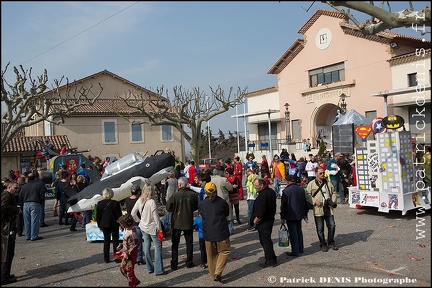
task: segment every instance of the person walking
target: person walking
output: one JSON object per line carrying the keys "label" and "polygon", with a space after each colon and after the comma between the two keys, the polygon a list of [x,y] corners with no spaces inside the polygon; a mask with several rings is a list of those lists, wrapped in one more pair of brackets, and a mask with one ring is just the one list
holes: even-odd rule
{"label": "person walking", "polygon": [[110,243],[112,237],[113,251],[114,253],[119,243],[119,224],[117,221],[122,214],[120,203],[118,201],[111,199],[114,195],[114,191],[110,188],[105,188],[102,192],[102,200],[97,203],[96,216],[97,225],[102,230],[104,237],[103,244],[103,255],[105,263],[110,263]]}
{"label": "person walking", "polygon": [[15,275],[11,273],[12,262],[15,254],[16,234],[16,221],[21,209],[17,205],[16,199],[19,189],[17,182],[10,182],[7,186],[6,190],[2,191],[1,198],[1,285],[11,284],[17,281]]}
{"label": "person walking", "polygon": [[[156,196],[155,191],[155,186],[150,183],[145,183],[142,189],[141,195],[139,199],[135,204],[131,212],[134,221],[139,222],[139,226],[142,232],[144,240],[144,252],[146,260],[146,269],[148,273],[153,273],[156,275],[164,275],[165,273],[162,258],[162,242],[158,237],[158,233],[162,233],[162,223],[159,216],[155,199]],[[151,252],[151,242],[153,242],[155,246],[154,257],[154,264],[153,262]],[[142,217],[137,217],[139,212]]]}
{"label": "person walking", "polygon": [[38,181],[36,181],[36,174],[38,173],[37,171],[33,173],[29,173],[28,178],[28,182],[22,186],[19,195],[20,203],[23,203],[23,214],[24,220],[25,234],[26,240],[36,241],[44,238],[39,236],[40,222],[42,205],[45,201],[45,195],[46,187]]}
{"label": "person walking", "polygon": [[201,262],[200,266],[202,269],[206,269],[207,267],[207,256],[205,244],[205,240],[203,235],[202,222],[202,218],[200,213],[194,220],[193,225],[194,229],[198,232],[199,243],[200,253],[200,262]]}
{"label": "person walking", "polygon": [[305,215],[306,200],[305,189],[296,184],[296,180],[297,180],[295,175],[287,175],[286,178],[287,183],[287,187],[283,190],[281,198],[280,215],[282,225],[283,224],[287,224],[288,229],[289,233],[289,237],[291,244],[291,253],[287,253],[288,256],[292,256],[296,257],[303,253],[304,253],[304,246],[302,228],[302,220],[304,219]]}
{"label": "person walking", "polygon": [[210,182],[205,184],[205,189],[207,196],[203,201],[199,202],[198,211],[202,218],[203,235],[205,242],[208,266],[210,278],[218,282],[222,282],[222,274],[225,268],[231,253],[230,234],[227,217],[229,214],[229,207],[227,202],[218,196],[215,184]]}
{"label": "person walking", "polygon": [[138,252],[138,248],[140,244],[132,216],[130,214],[126,214],[119,217],[118,222],[122,228],[123,232],[123,240],[121,244],[116,247],[116,251],[123,254],[120,269],[121,273],[128,279],[128,283],[129,287],[135,287],[141,283],[141,281],[137,279],[134,269],[137,260]]}
{"label": "person walking", "polygon": [[267,181],[262,178],[256,178],[254,181],[254,186],[257,191],[258,195],[254,203],[252,215],[252,221],[258,232],[260,243],[264,250],[265,262],[258,265],[263,268],[270,266],[275,267],[277,264],[277,258],[274,251],[272,238],[271,237],[276,211],[276,192],[267,186]]}
{"label": "person walking", "polygon": [[[333,209],[337,207],[336,201],[337,197],[335,190],[332,184],[327,182],[325,176],[325,172],[323,168],[319,167],[316,170],[316,176],[315,180],[311,181],[306,188],[307,201],[313,205],[313,210],[318,238],[320,243],[321,251],[326,252],[331,248],[334,250],[339,250],[335,243],[334,237],[335,233],[335,225]],[[326,242],[324,234],[324,223],[325,221],[328,231],[328,238]]]}
{"label": "person walking", "polygon": [[171,270],[178,270],[178,249],[182,232],[186,243],[186,267],[191,268],[195,266],[193,259],[193,231],[194,211],[198,210],[199,195],[189,188],[189,180],[185,177],[180,177],[178,180],[178,185],[179,189],[177,193],[173,194],[171,198],[167,200],[166,210],[172,213],[172,245]]}
{"label": "person walking", "polygon": [[[125,199],[125,203],[126,209],[128,215],[131,215],[132,210],[137,201],[141,194],[141,190],[140,186],[135,184],[136,185],[132,185],[131,190],[131,196],[130,196]],[[135,232],[137,235],[139,241],[139,245],[137,248],[137,256],[136,263],[139,265],[146,264],[143,260],[143,238],[141,229],[139,227],[139,221],[134,221],[133,226],[134,229],[135,227]],[[137,216],[140,218],[141,215]]]}

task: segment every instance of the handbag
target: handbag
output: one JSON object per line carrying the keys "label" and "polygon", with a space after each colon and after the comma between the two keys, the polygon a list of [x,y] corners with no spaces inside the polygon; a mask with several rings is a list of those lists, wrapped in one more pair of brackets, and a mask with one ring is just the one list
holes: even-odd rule
{"label": "handbag", "polygon": [[289,235],[288,230],[285,224],[281,224],[280,228],[278,234],[279,232],[279,246],[282,247],[288,247],[289,245]]}

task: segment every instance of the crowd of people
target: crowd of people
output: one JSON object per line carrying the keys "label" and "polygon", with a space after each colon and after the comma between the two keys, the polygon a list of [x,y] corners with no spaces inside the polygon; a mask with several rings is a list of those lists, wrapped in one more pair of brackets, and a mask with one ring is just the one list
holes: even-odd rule
{"label": "crowd of people", "polygon": [[[130,196],[122,201],[113,200],[114,192],[109,186],[102,193],[102,200],[98,202],[95,211],[85,211],[80,215],[70,215],[67,211],[67,198],[71,189],[77,192],[92,184],[84,165],[75,173],[68,173],[66,167],[61,167],[53,184],[59,225],[70,225],[70,232],[75,231],[79,218],[83,228],[93,217],[104,236],[102,253],[104,262],[109,263],[114,260],[120,263],[120,271],[127,278],[129,287],[135,287],[141,283],[134,271],[134,265],[146,265],[146,271],[157,276],[166,274],[163,262],[162,243],[168,233],[171,238],[171,252],[170,269],[179,270],[179,245],[183,236],[186,246],[185,268],[196,267],[193,257],[194,251],[194,231],[197,231],[200,254],[200,268],[209,270],[209,278],[220,283],[231,252],[230,236],[234,234],[234,225],[242,224],[239,206],[242,200],[247,201],[246,232],[256,231],[264,253],[264,262],[257,264],[261,267],[274,267],[279,264],[274,249],[272,234],[277,212],[277,199],[281,200],[279,215],[282,223],[287,225],[291,246],[290,257],[297,257],[304,253],[302,221],[309,221],[308,213],[312,211],[321,251],[338,250],[335,239],[335,226],[334,209],[339,205],[347,203],[347,186],[356,185],[354,162],[346,155],[339,153],[332,155],[308,155],[309,160],[302,156],[297,160],[293,153],[289,154],[284,148],[282,153],[274,155],[270,163],[264,154],[259,165],[249,153],[244,165],[237,154],[231,159],[220,159],[217,168],[202,171],[190,160],[184,166],[178,158],[176,165],[168,177],[156,185],[146,182],[142,186],[136,185],[131,186]],[[14,174],[6,184],[2,193],[2,251],[1,273],[2,285],[17,282],[16,276],[11,273],[11,264],[14,256],[15,238],[10,235],[25,236],[25,240],[36,241],[43,239],[39,234],[39,228],[48,226],[44,221],[44,206],[47,189],[36,170],[25,176]],[[165,206],[166,216],[159,213],[161,204]],[[123,229],[123,240],[119,239],[119,229]],[[428,178],[424,180],[430,184],[430,168]],[[430,151],[426,156],[430,164]],[[9,235],[3,234],[7,230]]]}

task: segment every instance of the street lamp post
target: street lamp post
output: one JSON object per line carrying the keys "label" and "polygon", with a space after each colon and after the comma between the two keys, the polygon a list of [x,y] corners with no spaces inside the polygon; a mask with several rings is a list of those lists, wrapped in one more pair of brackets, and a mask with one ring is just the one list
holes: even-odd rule
{"label": "street lamp post", "polygon": [[343,93],[339,96],[341,100],[340,107],[340,111],[342,115],[346,114],[347,110],[346,111],[347,105],[345,101],[345,100],[347,96]]}
{"label": "street lamp post", "polygon": [[289,106],[291,106],[287,103],[284,104],[285,108],[285,119],[286,125],[285,123],[286,129],[286,140],[287,144],[289,144],[291,140],[290,129],[290,113],[288,109]]}

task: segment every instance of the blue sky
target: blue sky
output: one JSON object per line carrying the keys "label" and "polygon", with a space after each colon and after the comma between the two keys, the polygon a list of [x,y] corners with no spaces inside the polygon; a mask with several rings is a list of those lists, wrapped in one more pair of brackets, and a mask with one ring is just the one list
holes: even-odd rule
{"label": "blue sky", "polygon": [[[254,2],[108,2],[37,2],[1,1],[1,63],[3,71],[8,62],[13,66],[23,65],[27,69],[31,67],[33,76],[40,75],[46,68],[51,82],[64,76],[71,80],[79,79],[106,69],[141,86],[151,89],[162,86],[169,89],[176,85],[181,85],[185,88],[199,87],[210,93],[209,86],[214,87],[220,86],[227,91],[232,87],[248,88],[249,92],[278,84],[276,75],[266,73],[278,59],[295,40],[303,35],[296,33],[318,8],[333,9],[318,1],[280,2],[276,1]],[[236,120],[231,117],[236,111],[232,109],[226,113],[209,121],[214,135],[220,129],[225,133],[236,130]],[[408,1],[397,2],[391,1],[393,12],[408,7]],[[423,36],[409,28],[393,31],[419,37]],[[429,1],[413,1],[416,9],[420,10],[430,3]],[[5,78],[13,80],[13,70],[10,66]],[[239,120],[239,131],[243,132],[243,120]],[[243,106],[239,106],[238,113],[243,113]]]}

